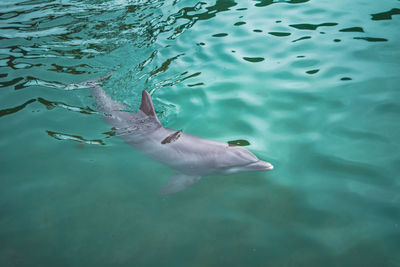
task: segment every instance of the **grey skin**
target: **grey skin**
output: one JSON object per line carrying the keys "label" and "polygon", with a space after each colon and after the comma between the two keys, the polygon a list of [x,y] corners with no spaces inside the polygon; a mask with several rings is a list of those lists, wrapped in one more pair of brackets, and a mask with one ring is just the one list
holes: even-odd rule
{"label": "grey skin", "polygon": [[104,114],[101,118],[112,126],[117,136],[123,139],[126,143],[147,156],[168,166],[177,171],[159,191],[160,194],[171,194],[181,191],[199,181],[201,177],[212,174],[227,174],[240,172],[257,171],[265,171],[272,170],[273,166],[269,163],[260,160],[253,154],[243,147],[237,146],[232,146],[226,143],[202,138],[179,131],[163,127],[156,115],[150,95],[144,89],[142,92],[142,100],[140,108],[136,113],[123,112],[129,108],[111,99],[98,84],[97,81],[110,77],[108,76],[99,78],[81,83],[89,87],[91,92],[95,99],[98,110]]}

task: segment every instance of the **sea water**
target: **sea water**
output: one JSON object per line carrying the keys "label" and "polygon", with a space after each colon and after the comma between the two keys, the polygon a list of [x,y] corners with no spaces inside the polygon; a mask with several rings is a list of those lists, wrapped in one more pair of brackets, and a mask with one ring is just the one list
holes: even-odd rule
{"label": "sea water", "polygon": [[[181,1],[177,0],[154,1],[36,0],[1,0],[0,8],[0,266],[400,266],[400,34],[400,2],[395,0],[334,0]],[[157,195],[157,190],[175,173],[171,169],[140,154],[114,135],[112,129],[103,121],[87,88],[67,85],[99,76],[112,73],[101,85],[112,98],[125,104],[134,113],[140,104],[141,90],[147,90],[152,96],[157,114],[164,126],[206,138],[243,145],[260,158],[273,164],[275,169],[269,172],[208,176],[183,192],[166,196]]]}

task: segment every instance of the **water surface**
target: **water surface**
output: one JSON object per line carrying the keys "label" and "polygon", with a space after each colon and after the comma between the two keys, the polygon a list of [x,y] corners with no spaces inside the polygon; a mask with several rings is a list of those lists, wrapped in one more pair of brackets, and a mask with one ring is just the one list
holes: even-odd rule
{"label": "water surface", "polygon": [[[263,0],[255,1],[94,1],[20,1],[0,2],[0,266],[400,266],[400,184],[399,177],[400,155],[400,77],[399,0],[372,1]],[[276,168],[270,172],[206,177],[193,187],[174,195],[160,197],[156,191],[175,173],[171,169],[140,154],[114,136],[109,126],[102,121],[88,89],[65,85],[111,72],[113,76],[101,85],[115,99],[136,110],[140,104],[141,90],[145,89],[152,94],[158,116],[164,125],[206,138],[243,145],[262,159],[272,163]]]}

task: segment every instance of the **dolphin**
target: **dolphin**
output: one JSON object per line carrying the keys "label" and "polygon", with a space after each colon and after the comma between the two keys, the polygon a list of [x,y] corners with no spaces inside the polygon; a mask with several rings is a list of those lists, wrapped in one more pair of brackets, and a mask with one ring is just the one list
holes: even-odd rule
{"label": "dolphin", "polygon": [[162,125],[157,117],[151,97],[147,91],[143,89],[141,104],[139,110],[135,113],[126,112],[129,108],[122,104],[111,99],[97,82],[111,76],[107,75],[102,77],[80,83],[88,87],[95,100],[97,108],[102,114],[103,120],[112,126],[114,133],[128,144],[145,155],[172,168],[177,171],[159,190],[159,194],[170,194],[178,192],[196,183],[204,176],[215,174],[228,174],[240,172],[257,171],[268,171],[273,169],[272,164],[258,159],[255,155],[243,147],[231,145],[224,142],[215,141],[199,137],[186,133],[181,130],[176,130],[167,128]]}

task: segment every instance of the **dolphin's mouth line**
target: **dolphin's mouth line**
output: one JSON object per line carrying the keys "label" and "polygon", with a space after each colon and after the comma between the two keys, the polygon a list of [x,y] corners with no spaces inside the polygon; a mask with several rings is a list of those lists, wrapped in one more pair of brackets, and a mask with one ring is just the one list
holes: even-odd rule
{"label": "dolphin's mouth line", "polygon": [[274,168],[273,165],[267,162],[260,160],[247,164],[243,165],[243,167],[249,167],[262,170],[272,170]]}
{"label": "dolphin's mouth line", "polygon": [[247,164],[241,165],[244,166],[248,166],[261,162],[261,160],[258,160]]}

